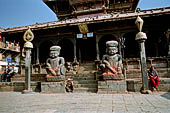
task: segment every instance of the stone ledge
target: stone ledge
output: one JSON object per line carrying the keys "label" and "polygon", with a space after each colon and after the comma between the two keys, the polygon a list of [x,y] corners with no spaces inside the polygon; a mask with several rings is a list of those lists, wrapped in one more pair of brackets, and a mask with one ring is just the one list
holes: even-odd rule
{"label": "stone ledge", "polygon": [[41,82],[41,92],[44,93],[65,93],[65,81],[60,81],[62,82]]}
{"label": "stone ledge", "polygon": [[[0,91],[4,92],[9,91],[22,92],[25,88],[25,82],[21,81],[17,82],[0,82]],[[31,82],[31,87],[34,92],[40,92],[40,83],[38,82]]]}
{"label": "stone ledge", "polygon": [[[135,79],[126,79],[127,87],[127,91],[138,92],[139,92],[142,86],[142,79],[141,78],[137,78]],[[170,90],[170,78],[159,78],[160,82],[159,80],[158,92],[159,91],[169,92]],[[149,83],[149,89],[152,90],[151,87],[150,81]]]}

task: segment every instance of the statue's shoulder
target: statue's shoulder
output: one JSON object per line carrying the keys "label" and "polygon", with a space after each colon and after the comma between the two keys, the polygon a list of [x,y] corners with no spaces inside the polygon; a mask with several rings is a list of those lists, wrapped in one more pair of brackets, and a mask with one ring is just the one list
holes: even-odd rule
{"label": "statue's shoulder", "polygon": [[48,62],[50,61],[50,58],[49,58],[45,61]]}
{"label": "statue's shoulder", "polygon": [[64,58],[62,57],[58,57],[59,60],[64,60]]}
{"label": "statue's shoulder", "polygon": [[123,57],[119,54],[115,54],[117,55],[117,57],[121,58]]}

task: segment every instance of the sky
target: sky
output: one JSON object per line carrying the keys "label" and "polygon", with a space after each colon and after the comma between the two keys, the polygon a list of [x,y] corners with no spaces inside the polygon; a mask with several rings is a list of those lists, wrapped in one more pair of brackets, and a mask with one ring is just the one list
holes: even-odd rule
{"label": "sky", "polygon": [[[53,11],[48,8],[48,6],[41,0],[0,0],[0,27],[5,29],[7,28],[14,27],[25,26],[38,23],[41,23],[55,21],[57,20],[57,17]],[[170,5],[170,0],[140,0],[138,6],[141,10],[148,9],[158,8],[165,7],[169,7]]]}

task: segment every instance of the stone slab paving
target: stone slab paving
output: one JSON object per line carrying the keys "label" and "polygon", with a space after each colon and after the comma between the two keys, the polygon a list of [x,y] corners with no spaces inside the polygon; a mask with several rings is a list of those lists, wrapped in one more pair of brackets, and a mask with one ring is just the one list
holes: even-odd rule
{"label": "stone slab paving", "polygon": [[106,94],[86,93],[76,93],[54,94],[46,94],[42,93],[26,94],[22,94],[19,92],[0,92],[0,113],[170,113],[170,93],[162,92],[150,94],[131,93],[125,94]]}

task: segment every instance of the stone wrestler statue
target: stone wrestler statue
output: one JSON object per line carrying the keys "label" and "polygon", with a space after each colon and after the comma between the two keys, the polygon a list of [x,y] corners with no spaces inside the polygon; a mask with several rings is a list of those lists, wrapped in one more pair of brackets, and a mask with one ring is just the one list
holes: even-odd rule
{"label": "stone wrestler statue", "polygon": [[122,75],[122,66],[123,68],[122,63],[122,59],[121,55],[117,54],[118,50],[117,45],[118,47],[118,42],[116,41],[107,41],[106,44],[106,55],[103,56],[102,61],[101,67],[102,67],[104,72],[103,75]]}
{"label": "stone wrestler statue", "polygon": [[47,59],[46,64],[47,65],[46,70],[48,75],[46,76],[56,76],[65,75],[65,66],[64,68],[65,61],[63,57],[59,57],[61,47],[59,46],[52,46],[50,49],[50,58]]}

